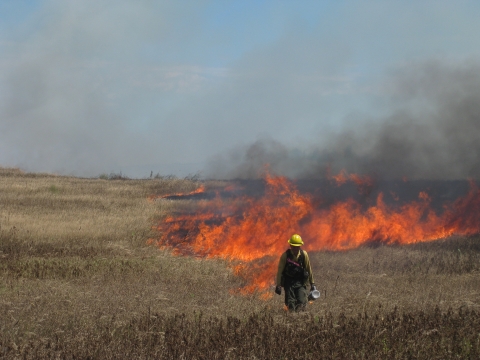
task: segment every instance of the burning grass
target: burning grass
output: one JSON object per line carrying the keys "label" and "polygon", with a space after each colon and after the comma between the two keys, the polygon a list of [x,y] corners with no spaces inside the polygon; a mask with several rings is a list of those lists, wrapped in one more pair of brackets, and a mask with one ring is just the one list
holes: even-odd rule
{"label": "burning grass", "polygon": [[[295,184],[285,178],[267,175],[265,179],[265,191],[261,196],[242,195],[233,197],[226,197],[218,192],[216,197],[198,202],[195,211],[171,215],[159,222],[158,229],[161,234],[156,242],[161,247],[171,248],[176,254],[191,255],[209,258],[219,257],[232,261],[235,271],[248,282],[241,292],[265,291],[272,283],[272,275],[276,270],[278,254],[284,252],[285,242],[293,232],[302,234],[308,251],[347,250],[374,243],[404,245],[450,237],[455,234],[467,236],[480,233],[480,191],[474,182],[470,182],[470,189],[467,194],[443,205],[443,211],[439,214],[430,205],[432,200],[426,191],[420,191],[417,199],[401,204],[387,204],[384,199],[384,193],[380,192],[372,199],[368,199],[363,204],[353,198],[338,201],[326,206],[322,204],[322,194],[316,197],[311,194],[300,192]],[[360,195],[371,194],[373,182],[368,178],[356,176],[347,177],[343,173],[337,177],[332,177],[338,186],[344,184],[350,178],[358,188]],[[370,189],[367,193],[364,186]]]}
{"label": "burning grass", "polygon": [[[14,169],[0,169],[0,357],[9,358],[192,358],[410,358],[479,358],[480,266],[479,236],[461,236],[439,241],[419,243],[406,246],[371,243],[346,251],[310,251],[317,282],[322,293],[321,299],[310,305],[306,314],[288,315],[283,309],[283,299],[277,296],[262,300],[254,287],[251,294],[240,295],[238,290],[248,287],[252,278],[237,276],[228,261],[221,258],[206,259],[200,256],[175,256],[173,248],[159,249],[147,244],[147,240],[158,236],[152,224],[169,216],[195,213],[203,200],[186,200],[161,198],[169,194],[189,194],[202,185],[195,179],[112,180],[71,178],[44,174],[26,174]],[[203,183],[208,190],[223,191],[228,183]],[[283,243],[270,256],[274,265],[285,247]],[[248,269],[261,262],[245,263]]]}

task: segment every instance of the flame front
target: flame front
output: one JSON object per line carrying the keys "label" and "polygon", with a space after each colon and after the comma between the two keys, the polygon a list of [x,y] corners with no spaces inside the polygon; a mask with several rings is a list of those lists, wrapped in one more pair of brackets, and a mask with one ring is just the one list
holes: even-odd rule
{"label": "flame front", "polygon": [[[278,259],[288,246],[287,241],[293,232],[301,234],[307,251],[352,249],[368,242],[375,241],[387,244],[406,244],[443,238],[454,234],[469,235],[480,232],[480,192],[475,183],[471,182],[469,194],[444,207],[444,211],[440,215],[430,208],[430,196],[425,192],[421,192],[416,200],[401,206],[387,206],[382,193],[377,196],[375,204],[366,208],[352,199],[335,203],[327,208],[316,205],[311,195],[300,193],[293,183],[282,177],[273,177],[266,175],[266,190],[264,196],[257,198],[245,196],[223,199],[218,196],[214,200],[201,201],[195,213],[168,217],[157,228],[162,233],[157,242],[159,246],[172,248],[175,254],[192,255],[209,258],[219,257],[231,260],[235,273],[245,278],[245,285],[241,290],[242,294],[265,290],[273,284]],[[349,180],[358,184],[372,184],[369,179],[349,175]],[[343,172],[335,181],[348,179]]]}

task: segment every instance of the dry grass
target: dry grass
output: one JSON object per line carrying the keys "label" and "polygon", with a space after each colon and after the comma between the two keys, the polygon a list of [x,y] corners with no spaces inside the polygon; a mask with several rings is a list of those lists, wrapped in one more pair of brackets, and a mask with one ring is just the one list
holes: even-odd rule
{"label": "dry grass", "polygon": [[194,179],[107,180],[103,179],[83,179],[42,174],[26,174],[16,169],[0,169],[0,358],[74,358],[148,358],[265,358],[296,357],[289,349],[304,345],[309,349],[299,358],[353,358],[404,357],[435,358],[432,344],[440,344],[437,358],[453,357],[476,358],[480,351],[480,259],[479,238],[458,239],[406,247],[385,246],[367,247],[347,252],[324,252],[311,254],[317,282],[322,290],[322,299],[310,305],[306,315],[287,316],[282,308],[283,298],[276,296],[264,302],[256,296],[247,297],[231,294],[243,281],[234,276],[225,261],[177,257],[148,245],[146,240],[156,235],[151,228],[155,221],[172,212],[194,208],[193,201],[149,200],[149,196],[192,191],[200,184]]}
{"label": "dry grass", "polygon": [[[325,312],[342,313],[348,315],[354,315],[365,312],[373,313],[380,309],[391,311],[396,308],[402,312],[417,311],[426,311],[436,306],[441,310],[456,309],[463,307],[480,310],[480,252],[473,250],[467,250],[471,242],[480,242],[478,238],[471,239],[450,239],[439,244],[434,243],[423,244],[420,249],[416,246],[382,246],[374,248],[366,247],[346,252],[316,253],[312,258],[324,295],[323,301],[314,303],[311,308]],[[457,245],[455,250],[446,248],[453,244]]]}

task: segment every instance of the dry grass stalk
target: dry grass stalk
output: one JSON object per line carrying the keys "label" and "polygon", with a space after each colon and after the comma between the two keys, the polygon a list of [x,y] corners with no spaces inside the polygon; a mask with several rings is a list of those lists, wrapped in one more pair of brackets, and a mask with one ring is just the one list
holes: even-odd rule
{"label": "dry grass stalk", "polygon": [[156,235],[150,226],[170,212],[194,209],[193,201],[149,200],[154,195],[192,191],[200,184],[194,179],[168,179],[128,180],[83,179],[45,174],[26,174],[16,169],[0,169],[0,357],[13,358],[69,357],[116,358],[134,357],[139,358],[263,358],[296,357],[287,350],[304,340],[308,350],[298,356],[303,358],[388,357],[442,358],[455,354],[464,358],[475,358],[479,356],[480,251],[478,238],[458,239],[405,247],[386,246],[366,247],[351,251],[312,253],[311,258],[323,298],[310,305],[306,315],[288,316],[283,310],[281,296],[265,301],[256,296],[238,296],[235,292],[242,280],[234,276],[224,261],[171,256],[170,252],[147,246],[147,240]]}

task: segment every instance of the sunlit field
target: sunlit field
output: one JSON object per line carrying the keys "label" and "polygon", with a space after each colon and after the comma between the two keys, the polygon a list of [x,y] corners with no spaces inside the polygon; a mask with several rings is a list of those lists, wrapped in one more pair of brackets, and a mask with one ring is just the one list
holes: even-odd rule
{"label": "sunlit field", "polygon": [[457,237],[402,246],[369,244],[350,250],[310,252],[310,256],[321,298],[308,305],[306,313],[288,314],[283,307],[283,296],[264,296],[260,293],[241,294],[246,281],[226,258],[177,255],[174,247],[158,247],[155,240],[161,237],[157,225],[169,215],[186,211],[194,212],[198,205],[196,200],[176,200],[162,195],[191,192],[203,186],[226,186],[219,182],[202,182],[196,179],[155,178],[132,180],[114,176],[91,179],[24,173],[16,169],[0,169],[0,358],[56,358],[273,359],[416,358],[435,359],[456,358],[480,358],[480,240],[479,236]]}

